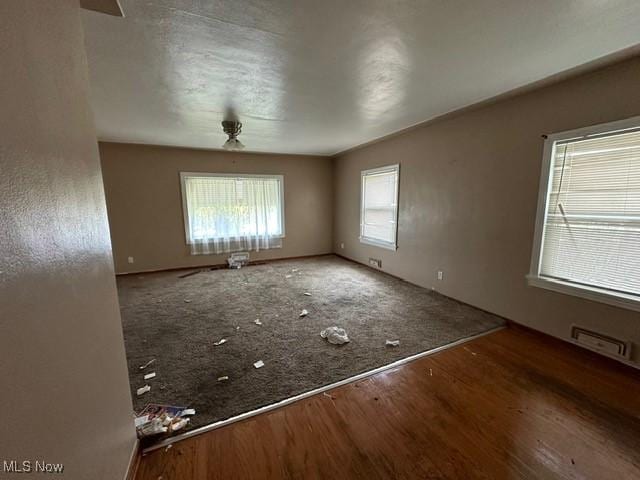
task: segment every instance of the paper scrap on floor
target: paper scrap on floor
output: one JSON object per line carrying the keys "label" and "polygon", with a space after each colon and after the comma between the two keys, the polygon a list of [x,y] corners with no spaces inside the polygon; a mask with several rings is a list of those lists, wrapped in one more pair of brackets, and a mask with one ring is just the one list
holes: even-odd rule
{"label": "paper scrap on floor", "polygon": [[223,338],[218,341],[219,342],[214,342],[214,346],[218,346],[223,344],[227,342],[227,339]]}
{"label": "paper scrap on floor", "polygon": [[149,361],[145,364],[139,367],[141,370],[146,368],[155,362],[156,359],[155,358]]}
{"label": "paper scrap on floor", "polygon": [[149,416],[150,415],[142,415],[144,416],[139,416],[134,419],[134,424],[136,428],[140,427],[150,421]]}
{"label": "paper scrap on floor", "polygon": [[150,391],[151,389],[152,388],[148,385],[146,385],[142,387],[137,389],[137,395],[140,396]]}
{"label": "paper scrap on floor", "polygon": [[255,321],[254,319],[254,323],[257,325],[262,325],[262,321],[261,323],[260,319],[256,319]]}
{"label": "paper scrap on floor", "polygon": [[169,427],[168,428],[170,432],[174,432],[180,430],[186,426],[190,420],[189,418],[180,418],[179,420],[173,421],[169,423]]}
{"label": "paper scrap on floor", "polygon": [[386,342],[386,346],[391,346],[395,347],[399,346],[400,342],[399,340],[388,340],[387,338]]}
{"label": "paper scrap on floor", "polygon": [[195,414],[195,410],[184,407],[154,404],[148,404],[138,415],[134,422],[137,428],[136,429],[139,437],[145,437],[158,434],[174,432],[183,428],[188,424],[190,418],[182,418],[186,415]]}
{"label": "paper scrap on floor", "polygon": [[163,424],[163,420],[158,417],[143,424],[136,429],[137,433],[140,438],[159,434],[168,432],[168,427]]}
{"label": "paper scrap on floor", "polygon": [[146,374],[143,376],[144,380],[148,380],[153,378],[157,375],[156,374],[155,372],[150,372],[152,373]]}
{"label": "paper scrap on floor", "polygon": [[350,340],[345,330],[342,328],[336,326],[332,326],[325,329],[321,331],[320,336],[325,339],[330,343],[335,345],[339,345],[350,342]]}
{"label": "paper scrap on floor", "polygon": [[260,368],[264,366],[264,363],[261,359],[253,364],[256,369]]}
{"label": "paper scrap on floor", "polygon": [[299,317],[304,317],[308,315],[308,311],[305,309],[303,309],[300,314]]}

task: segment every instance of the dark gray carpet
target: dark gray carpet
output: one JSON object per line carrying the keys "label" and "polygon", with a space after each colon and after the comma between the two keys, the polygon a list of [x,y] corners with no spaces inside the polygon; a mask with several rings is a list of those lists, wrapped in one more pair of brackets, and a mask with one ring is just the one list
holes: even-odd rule
{"label": "dark gray carpet", "polygon": [[[179,279],[183,271],[118,277],[118,285],[134,407],[138,411],[150,402],[192,407],[197,410],[191,428],[228,418],[442,345],[503,325],[502,319],[430,291],[335,256],[325,256],[251,266],[238,270],[214,270]],[[333,325],[345,328],[352,342],[335,347],[319,336],[321,330]],[[152,390],[140,398],[135,389],[144,385],[143,374],[154,370],[158,376],[148,382]],[[400,339],[400,347],[385,347],[386,339]],[[154,357],[155,363],[143,371],[138,368]],[[254,369],[253,362],[264,360],[264,368]],[[228,343],[215,347],[213,343],[225,337]],[[302,308],[310,312],[306,318],[298,318]],[[228,382],[217,382],[220,376],[229,376]],[[258,317],[264,325],[253,324]],[[313,293],[310,297],[302,295],[306,291]]]}

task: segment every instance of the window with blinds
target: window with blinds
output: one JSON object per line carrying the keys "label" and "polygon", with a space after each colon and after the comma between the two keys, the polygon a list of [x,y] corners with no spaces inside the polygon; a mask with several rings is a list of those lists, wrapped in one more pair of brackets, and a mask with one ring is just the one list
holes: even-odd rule
{"label": "window with blinds", "polygon": [[534,284],[571,293],[582,291],[584,296],[597,300],[614,299],[613,304],[637,308],[640,300],[640,119],[550,136],[546,148],[545,171],[549,173],[543,176],[545,202],[539,211],[536,245],[533,256],[531,277]]}
{"label": "window with blinds", "polygon": [[283,209],[283,176],[210,174],[206,173],[181,173],[186,236],[188,243],[222,239],[236,239],[266,237],[280,237],[284,235]]}
{"label": "window with blinds", "polygon": [[360,242],[395,250],[397,234],[398,200],[399,170],[399,164],[380,168],[361,171],[361,193]]}

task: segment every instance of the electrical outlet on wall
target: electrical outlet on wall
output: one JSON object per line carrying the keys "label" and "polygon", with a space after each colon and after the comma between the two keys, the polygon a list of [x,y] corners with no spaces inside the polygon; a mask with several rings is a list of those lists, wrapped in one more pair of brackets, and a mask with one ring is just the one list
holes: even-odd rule
{"label": "electrical outlet on wall", "polygon": [[130,256],[129,256],[127,260],[129,264],[133,264],[134,262],[134,257]]}
{"label": "electrical outlet on wall", "polygon": [[439,281],[443,280],[443,271],[439,270],[437,273],[437,278]]}
{"label": "electrical outlet on wall", "polygon": [[340,246],[341,249],[344,249],[345,245],[344,243],[341,243]]}

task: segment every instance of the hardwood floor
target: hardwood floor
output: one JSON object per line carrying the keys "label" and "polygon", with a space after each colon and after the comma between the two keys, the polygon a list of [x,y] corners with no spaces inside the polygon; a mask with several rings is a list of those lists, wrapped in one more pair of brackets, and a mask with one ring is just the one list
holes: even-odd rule
{"label": "hardwood floor", "polygon": [[640,479],[640,373],[559,341],[525,330],[512,327],[368,378],[255,417],[174,444],[171,449],[155,451],[142,459],[136,478],[140,480],[152,480],[297,478],[302,479],[380,478],[487,479]]}

